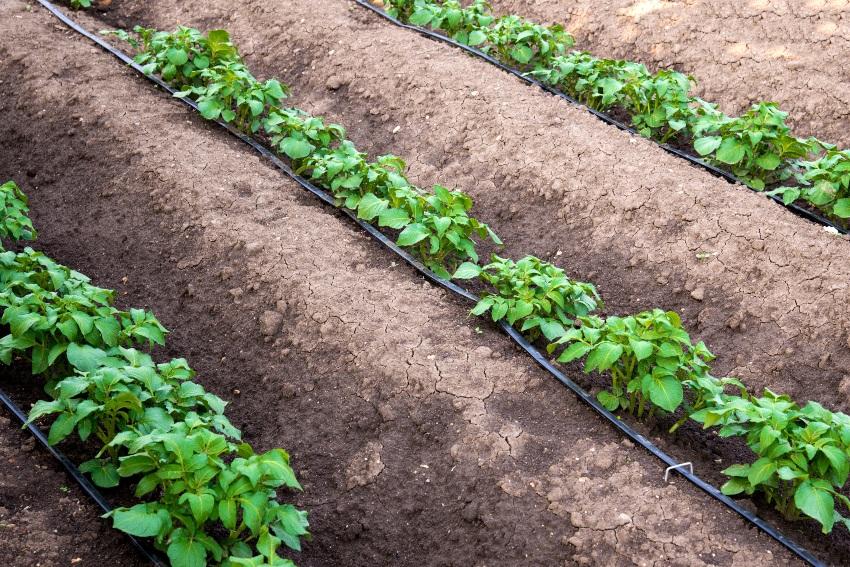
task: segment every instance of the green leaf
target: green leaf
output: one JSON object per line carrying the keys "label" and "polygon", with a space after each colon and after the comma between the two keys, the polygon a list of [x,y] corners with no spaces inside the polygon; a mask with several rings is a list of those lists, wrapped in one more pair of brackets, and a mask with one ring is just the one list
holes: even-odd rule
{"label": "green leaf", "polygon": [[525,45],[520,45],[511,50],[510,53],[511,57],[516,61],[522,64],[527,64],[531,59],[533,55],[533,50],[529,46]]}
{"label": "green leaf", "polygon": [[736,478],[729,479],[721,488],[721,492],[726,495],[736,495],[741,493],[750,491],[750,486],[748,482],[745,478]]}
{"label": "green leaf", "polygon": [[732,165],[739,163],[745,157],[746,148],[741,142],[734,138],[725,138],[716,152],[716,159],[721,162]]}
{"label": "green leaf", "polygon": [[217,119],[223,110],[223,106],[220,101],[213,99],[206,99],[198,102],[198,107],[203,117],[210,120]]}
{"label": "green leaf", "polygon": [[128,509],[124,508],[116,509],[113,514],[113,527],[126,533],[141,537],[152,537],[158,535],[162,527],[162,519],[154,512],[150,512],[148,504],[138,504]]}
{"label": "green leaf", "polygon": [[591,346],[581,342],[577,342],[570,345],[558,358],[558,362],[567,363],[582,357],[591,349]]}
{"label": "green leaf", "polygon": [[474,263],[470,262],[464,262],[456,270],[452,277],[454,279],[471,279],[479,276],[482,270],[481,267]]}
{"label": "green leaf", "polygon": [[433,15],[431,11],[426,9],[422,9],[414,12],[410,17],[408,21],[413,25],[420,26],[424,26],[428,24],[432,19]]}
{"label": "green leaf", "polygon": [[185,50],[178,48],[171,48],[166,51],[166,57],[170,63],[176,66],[181,66],[185,64],[188,60],[188,55]]}
{"label": "green leaf", "polygon": [[301,159],[311,154],[315,148],[314,146],[305,140],[291,137],[287,137],[282,140],[279,145],[280,150],[284,152],[290,159]]}
{"label": "green leaf", "polygon": [[486,39],[486,35],[483,31],[479,30],[474,30],[469,34],[468,41],[468,45],[472,46],[476,46],[482,44]]}
{"label": "green leaf", "polygon": [[763,169],[771,171],[776,169],[780,165],[781,161],[778,155],[772,153],[768,153],[761,156],[757,159],[755,161],[756,164]]}
{"label": "green leaf", "polygon": [[410,223],[410,217],[403,209],[391,208],[383,211],[378,218],[380,227],[388,227],[394,229],[401,229]]}
{"label": "green leaf", "polygon": [[372,193],[368,193],[362,197],[358,205],[357,214],[358,218],[368,220],[372,220],[383,212],[388,206],[388,201],[379,198]]}
{"label": "green leaf", "polygon": [[843,218],[850,218],[850,198],[843,198],[837,200],[834,205],[833,210],[833,214],[838,217]]}
{"label": "green leaf", "polygon": [[700,156],[705,156],[712,153],[720,146],[723,139],[719,136],[711,136],[709,137],[699,138],[694,141],[694,148]]}
{"label": "green leaf", "polygon": [[414,223],[407,226],[399,235],[396,243],[400,246],[410,246],[419,242],[429,236],[430,233],[426,227],[420,223]]}
{"label": "green leaf", "polygon": [[600,371],[610,369],[623,353],[623,346],[607,341],[603,341],[596,345],[593,350],[587,358],[584,370],[586,373],[595,369]]}
{"label": "green leaf", "polygon": [[90,474],[93,481],[97,486],[105,488],[118,486],[120,479],[118,472],[113,463],[105,459],[93,459],[82,463],[79,467],[79,471]]}
{"label": "green leaf", "polygon": [[683,390],[682,385],[679,380],[672,376],[665,376],[659,379],[652,378],[649,389],[650,399],[655,405],[669,412],[673,412],[681,403],[683,399]]}
{"label": "green leaf", "polygon": [[633,352],[637,360],[640,361],[645,359],[652,355],[653,351],[653,347],[652,342],[636,340],[630,337],[629,341]]}
{"label": "green leaf", "polygon": [[847,454],[840,448],[830,445],[822,446],[820,450],[826,456],[836,473],[839,480],[838,484],[843,485],[847,478],[850,471],[850,463],[848,460]]}
{"label": "green leaf", "polygon": [[597,397],[598,401],[607,409],[610,411],[615,411],[619,406],[619,398],[607,391],[603,391],[598,392]]}
{"label": "green leaf", "polygon": [[831,532],[835,518],[835,511],[834,500],[829,488],[829,484],[822,480],[807,480],[802,482],[795,492],[794,497],[794,501],[796,505],[802,512],[818,521],[822,526],[822,532],[826,534]]}
{"label": "green leaf", "polygon": [[172,534],[172,542],[167,549],[167,554],[171,562],[172,567],[206,567],[206,550],[200,542],[185,535],[185,530],[175,530],[176,535]]}
{"label": "green leaf", "polygon": [[107,354],[103,351],[87,345],[81,345],[74,343],[68,344],[67,353],[68,361],[76,368],[84,372],[90,372],[98,368],[106,357],[107,359]]}
{"label": "green leaf", "polygon": [[765,482],[771,478],[776,471],[776,463],[766,457],[762,457],[750,466],[750,469],[747,478],[751,485],[756,486]]}

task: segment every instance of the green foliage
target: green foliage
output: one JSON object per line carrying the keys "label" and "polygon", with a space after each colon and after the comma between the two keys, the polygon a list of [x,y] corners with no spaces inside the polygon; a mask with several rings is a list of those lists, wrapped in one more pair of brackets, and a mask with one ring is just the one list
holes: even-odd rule
{"label": "green foliage", "polygon": [[491,12],[490,4],[483,0],[474,0],[468,7],[464,7],[456,0],[447,0],[441,4],[418,0],[414,4],[411,14],[406,19],[412,24],[420,26],[429,26],[434,29],[440,29],[456,41],[467,45],[478,46],[487,39],[486,30],[495,19]]}
{"label": "green foliage", "polygon": [[701,106],[696,115],[692,129],[695,151],[709,161],[730,166],[733,173],[753,188],[761,190],[767,185],[781,180],[788,175],[782,164],[805,157],[817,149],[813,141],[800,140],[790,135],[790,128],[784,123],[788,113],[780,111],[774,103],[761,103],[753,105],[743,116],[732,118],[724,115],[711,105],[701,100]]}
{"label": "green foliage", "polygon": [[91,285],[87,277],[63,266],[27,247],[22,253],[6,252],[0,253],[0,282],[3,286],[0,296],[0,307],[3,311],[0,323],[8,326],[9,333],[0,338],[0,361],[8,365],[16,353],[31,357],[33,374],[40,374],[52,367],[73,343],[83,343],[102,348],[140,344],[164,344],[165,329],[150,312],[139,309],[121,311],[112,306],[114,295],[112,291]]}
{"label": "green foliage", "polygon": [[333,144],[345,140],[345,130],[342,126],[335,124],[326,125],[322,119],[308,114],[298,109],[272,109],[264,123],[264,131],[278,151],[298,163],[306,158],[313,156],[317,149],[328,149]]}
{"label": "green foliage", "polygon": [[480,267],[471,263],[465,263],[458,268],[453,277],[459,279],[466,279],[477,277],[494,288],[495,293],[487,291],[472,311],[473,315],[482,315],[489,311],[493,322],[504,318],[534,339],[542,335],[551,341],[564,335],[566,327],[572,326],[576,317],[586,316],[601,306],[601,298],[592,284],[570,280],[562,269],[532,256],[527,256],[516,262],[495,255],[490,264]]}
{"label": "green foliage", "polygon": [[[137,308],[122,312],[112,307],[113,291],[93,286],[87,277],[66,267],[27,247],[22,253],[0,252],[0,321],[9,331],[0,341],[0,361],[10,365],[15,354],[31,359],[33,374],[48,375],[48,399],[37,401],[30,410],[29,421],[51,419],[48,441],[55,445],[75,433],[82,442],[97,442],[98,452],[78,468],[101,487],[116,487],[122,479],[139,477],[135,495],[144,502],[112,511],[114,527],[141,537],[153,537],[175,566],[232,565],[295,565],[278,554],[282,546],[299,551],[301,537],[309,537],[306,513],[278,501],[277,488],[300,489],[286,452],[278,448],[256,456],[249,444],[240,443],[241,434],[224,415],[226,403],[193,381],[194,373],[183,358],[156,365],[150,355],[129,347],[136,344],[163,344],[165,330],[151,313]],[[12,182],[1,186],[0,226],[13,238],[34,236],[31,223],[26,216],[26,198]]]}
{"label": "green foliage", "polygon": [[0,185],[0,218],[2,222],[0,226],[0,238],[10,238],[14,240],[34,240],[37,234],[28,215],[29,210],[27,197],[13,180]]}
{"label": "green foliage", "polygon": [[781,196],[786,205],[800,199],[822,211],[830,218],[846,226],[850,217],[850,150],[837,150],[830,147],[825,155],[814,161],[799,161],[794,164],[798,170],[795,175],[798,185],[793,187],[784,186],[767,193]]}
{"label": "green foliage", "polygon": [[821,524],[823,533],[829,533],[836,522],[842,523],[850,530],[850,520],[839,512],[838,503],[850,511],[850,500],[840,491],[848,479],[850,440],[850,417],[842,413],[834,413],[811,401],[801,408],[786,396],[780,396],[767,389],[761,398],[728,396],[721,405],[707,408],[694,414],[692,418],[708,427],[720,425],[720,436],[744,436],[749,447],[759,457],[754,463],[733,465],[723,472],[731,478],[721,489],[727,495],[760,493],[789,519],[798,519],[801,514],[813,518]]}
{"label": "green foliage", "polygon": [[72,8],[78,9],[82,9],[91,7],[91,0],[70,0],[70,4]]}
{"label": "green foliage", "polygon": [[684,402],[684,387],[689,383],[700,381],[709,373],[708,362],[714,358],[702,342],[694,345],[676,313],[656,309],[626,317],[583,317],[579,319],[581,326],[569,330],[549,347],[550,353],[561,345],[568,345],[556,360],[563,363],[585,358],[584,372],[609,372],[612,380],[610,390],[604,390],[597,395],[599,401],[611,411],[622,408],[642,418],[648,402],[653,412],[655,407],[672,413]]}

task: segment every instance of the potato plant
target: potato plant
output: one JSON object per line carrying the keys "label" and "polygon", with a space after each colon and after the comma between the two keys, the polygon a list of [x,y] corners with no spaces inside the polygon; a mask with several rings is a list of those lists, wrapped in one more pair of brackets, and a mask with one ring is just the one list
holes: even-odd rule
{"label": "potato plant", "polygon": [[565,363],[584,358],[584,372],[609,372],[611,377],[611,390],[603,390],[596,397],[610,411],[623,409],[642,418],[649,407],[650,416],[656,407],[672,413],[684,402],[684,382],[698,380],[709,373],[709,363],[714,357],[701,341],[694,346],[677,313],[656,309],[631,316],[602,318],[593,316],[579,318],[581,327],[570,329],[549,347],[551,353],[562,345],[567,346],[556,360]]}
{"label": "potato plant", "polygon": [[[194,373],[183,358],[156,365],[151,356],[126,345],[163,342],[165,330],[151,314],[138,308],[122,312],[112,307],[113,291],[91,285],[88,278],[27,247],[23,253],[0,252],[0,311],[9,333],[0,340],[0,361],[10,365],[14,353],[32,361],[33,374],[48,376],[51,399],[39,400],[30,411],[29,420],[52,419],[47,442],[58,444],[74,433],[82,441],[97,441],[98,453],[78,467],[100,486],[113,488],[125,477],[137,481],[135,495],[143,502],[111,511],[115,528],[142,537],[151,537],[175,567],[196,567],[212,563],[226,565],[295,565],[280,555],[282,547],[299,550],[301,538],[309,537],[306,513],[278,501],[278,488],[300,489],[286,452],[279,448],[257,455],[224,414],[225,402],[193,381]],[[14,183],[0,185],[0,202],[10,218],[0,217],[0,235],[10,238],[32,237],[35,233],[26,214],[26,199]]]}
{"label": "potato plant", "polygon": [[[762,493],[786,518],[794,520],[804,515],[820,522],[823,533],[829,533],[837,522],[850,529],[850,520],[846,515],[850,509],[850,500],[842,493],[850,468],[850,416],[832,412],[811,401],[801,408],[789,398],[766,390],[762,398],[729,396],[721,404],[696,413],[691,417],[706,427],[721,426],[719,433],[723,437],[742,436],[758,458],[754,463],[733,465],[722,471],[731,478],[721,488],[726,495]],[[845,509],[844,515],[839,512],[839,505]]]}
{"label": "potato plant", "polygon": [[150,312],[139,309],[121,311],[112,306],[114,296],[113,291],[93,286],[86,276],[62,266],[39,252],[26,248],[21,254],[8,251],[0,253],[0,283],[4,284],[0,295],[1,323],[8,326],[8,332],[0,340],[0,360],[8,365],[16,354],[30,357],[33,374],[40,374],[49,370],[73,343],[81,342],[103,348],[141,344],[164,344],[165,329]]}
{"label": "potato plant", "polygon": [[749,111],[739,117],[731,118],[722,114],[712,105],[703,102],[693,123],[694,147],[698,154],[713,162],[730,166],[734,174],[755,189],[762,190],[769,184],[782,180],[789,174],[783,166],[791,161],[806,157],[816,149],[813,141],[794,138],[785,122],[788,113],[780,111],[774,103],[761,103],[753,105]]}
{"label": "potato plant", "polygon": [[822,211],[830,218],[846,226],[850,213],[850,150],[839,150],[830,147],[824,156],[812,161],[797,161],[794,165],[797,170],[795,175],[798,186],[783,186],[766,194],[772,195],[780,195],[786,204],[790,204],[800,199]]}
{"label": "potato plant", "polygon": [[475,315],[482,315],[489,312],[493,321],[507,320],[510,325],[514,325],[534,339],[542,335],[551,342],[564,335],[567,327],[572,326],[576,318],[586,316],[601,306],[602,301],[595,287],[591,284],[569,279],[562,269],[529,255],[516,262],[494,255],[490,263],[482,267],[470,262],[463,263],[452,276],[457,279],[468,279],[477,277],[493,288],[494,292],[486,291],[471,312]]}

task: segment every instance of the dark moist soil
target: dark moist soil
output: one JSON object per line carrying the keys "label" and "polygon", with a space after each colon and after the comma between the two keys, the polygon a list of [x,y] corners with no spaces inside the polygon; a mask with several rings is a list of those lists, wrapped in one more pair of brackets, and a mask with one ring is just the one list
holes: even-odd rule
{"label": "dark moist soil", "polygon": [[[375,407],[356,386],[365,380],[350,364],[350,353],[315,345],[297,347],[297,331],[283,327],[297,354],[287,356],[284,365],[257,331],[255,318],[263,295],[232,301],[257,283],[247,274],[229,269],[233,252],[223,246],[215,260],[204,260],[189,272],[179,268],[177,259],[206,248],[204,229],[169,218],[162,202],[143,197],[156,194],[163,181],[156,174],[140,173],[131,191],[115,192],[104,180],[123,178],[124,169],[145,161],[135,154],[118,154],[102,117],[80,129],[68,128],[68,120],[89,119],[68,110],[86,105],[71,97],[67,108],[38,111],[22,103],[3,127],[14,150],[0,158],[0,166],[23,185],[33,198],[35,223],[41,230],[39,247],[63,262],[92,276],[99,285],[118,289],[121,306],[150,304],[172,330],[166,355],[189,357],[207,387],[234,402],[229,415],[249,439],[257,439],[261,449],[281,445],[293,452],[305,491],[297,503],[310,509],[316,539],[297,560],[303,565],[358,564],[486,564],[523,562],[518,552],[535,550],[534,564],[551,564],[568,555],[561,546],[541,540],[535,525],[521,531],[521,519],[540,515],[524,501],[504,500],[505,485],[498,491],[491,475],[447,459],[447,444],[453,441],[452,423],[458,420],[456,403],[439,396],[424,403],[395,405],[406,413],[387,422],[386,407]],[[550,460],[543,457],[547,445],[583,447],[583,436],[590,435],[602,447],[618,439],[580,409],[581,420],[567,419],[576,410],[564,408],[564,401],[573,399],[547,379],[534,389],[515,395],[492,396],[488,409],[518,418],[535,439],[522,461],[526,471],[545,471]],[[377,481],[358,490],[340,489],[341,466],[363,452],[363,440],[372,437],[379,430],[384,468]],[[416,461],[430,459],[436,476],[429,485],[411,485],[408,451]],[[92,81],[118,72],[119,64],[106,62],[98,67],[81,67],[62,81],[73,83],[88,75]],[[184,128],[186,113],[175,104],[161,101],[172,123]],[[422,327],[425,339],[451,345],[458,338]],[[381,266],[383,251],[367,244],[366,267]],[[69,137],[66,142],[45,144],[42,131]],[[0,93],[10,101],[17,95],[3,84]],[[504,340],[493,337],[494,346],[511,353]],[[15,75],[30,76],[39,71],[18,67]],[[189,136],[183,143],[203,145],[202,138]],[[434,551],[447,541],[451,544],[446,555]],[[570,545],[584,550],[582,539],[570,538]],[[157,125],[158,116],[152,113],[145,121]],[[588,502],[573,512],[589,513]],[[332,408],[337,419],[329,419],[327,408]],[[828,550],[840,558],[840,547]],[[238,190],[250,196],[250,186]],[[74,190],[88,187],[90,194]]]}
{"label": "dark moist soil", "polygon": [[[25,566],[110,565],[133,566],[145,564],[127,540],[112,529],[108,520],[99,518],[101,511],[94,505],[53,457],[43,449],[28,431],[21,430],[21,423],[4,407],[0,405],[0,542],[0,564]],[[20,364],[4,369],[2,385],[5,391],[17,394],[18,402],[31,396],[34,382],[26,367]]]}

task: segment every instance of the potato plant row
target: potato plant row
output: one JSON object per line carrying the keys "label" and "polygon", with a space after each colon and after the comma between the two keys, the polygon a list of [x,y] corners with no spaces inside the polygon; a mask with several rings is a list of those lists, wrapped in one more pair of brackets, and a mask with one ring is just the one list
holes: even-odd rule
{"label": "potato plant row", "polygon": [[[183,358],[156,364],[150,354],[136,348],[164,344],[166,330],[150,312],[141,309],[119,310],[113,306],[114,291],[93,286],[87,277],[26,246],[21,252],[4,250],[0,244],[0,322],[7,333],[0,339],[0,361],[7,365],[20,360],[29,361],[33,374],[44,377],[46,397],[33,405],[28,420],[51,417],[48,443],[55,444],[73,436],[93,447],[94,457],[79,466],[100,487],[117,487],[123,478],[135,483],[135,496],[143,502],[111,511],[113,527],[139,537],[150,537],[176,567],[196,567],[213,563],[228,566],[295,565],[278,554],[282,545],[299,551],[301,538],[308,535],[307,513],[277,501],[278,488],[301,489],[284,450],[278,448],[257,455],[224,414],[226,403],[193,380],[195,374]],[[27,199],[13,181],[0,185],[0,238],[31,240],[37,235],[28,216]]]}
{"label": "potato plant row", "polygon": [[544,340],[560,362],[584,360],[584,372],[596,372],[610,378],[610,386],[597,397],[609,410],[624,410],[642,419],[663,412],[678,415],[673,431],[690,418],[707,428],[719,426],[721,436],[743,436],[759,459],[753,463],[731,467],[725,471],[732,478],[722,489],[728,494],[761,492],[790,518],[805,515],[818,520],[826,533],[838,522],[848,523],[835,503],[850,508],[850,503],[839,491],[847,481],[850,450],[850,416],[828,411],[812,401],[802,408],[786,397],[767,392],[761,398],[750,394],[737,379],[712,377],[709,363],[714,357],[702,342],[694,344],[676,313],[657,309],[624,317],[592,315],[603,303],[593,284],[571,280],[560,267],[531,256],[516,261],[494,255],[491,261],[481,266],[475,248],[479,239],[501,242],[488,226],[469,215],[473,200],[465,193],[436,186],[430,191],[414,186],[405,175],[405,161],[389,154],[371,161],[346,138],[344,128],[297,109],[281,107],[287,88],[274,78],[261,83],[250,74],[224,30],[214,30],[206,34],[182,26],[171,33],[136,27],[133,34],[122,31],[111,32],[137,48],[135,59],[146,73],[160,75],[178,90],[174,96],[192,98],[206,118],[223,120],[268,141],[280,154],[289,158],[294,170],[330,192],[339,205],[394,234],[397,243],[420,257],[428,267],[446,279],[479,279],[485,289],[472,313],[514,325],[532,340]]}
{"label": "potato plant row", "polygon": [[643,64],[625,60],[601,59],[583,51],[570,51],[575,39],[559,25],[543,26],[514,15],[495,17],[486,0],[475,0],[465,8],[458,0],[384,0],[388,14],[403,22],[440,31],[463,44],[476,47],[600,112],[623,111],[630,117],[632,127],[642,135],[662,143],[672,142],[691,145],[695,153],[710,163],[726,168],[751,188],[780,196],[787,205],[800,199],[840,226],[850,227],[850,150],[840,150],[834,145],[813,138],[803,139],[794,137],[786,123],[787,113],[781,111],[775,103],[759,102],[742,115],[731,117],[719,111],[716,105],[691,95],[694,77],[665,69],[652,74]]}

